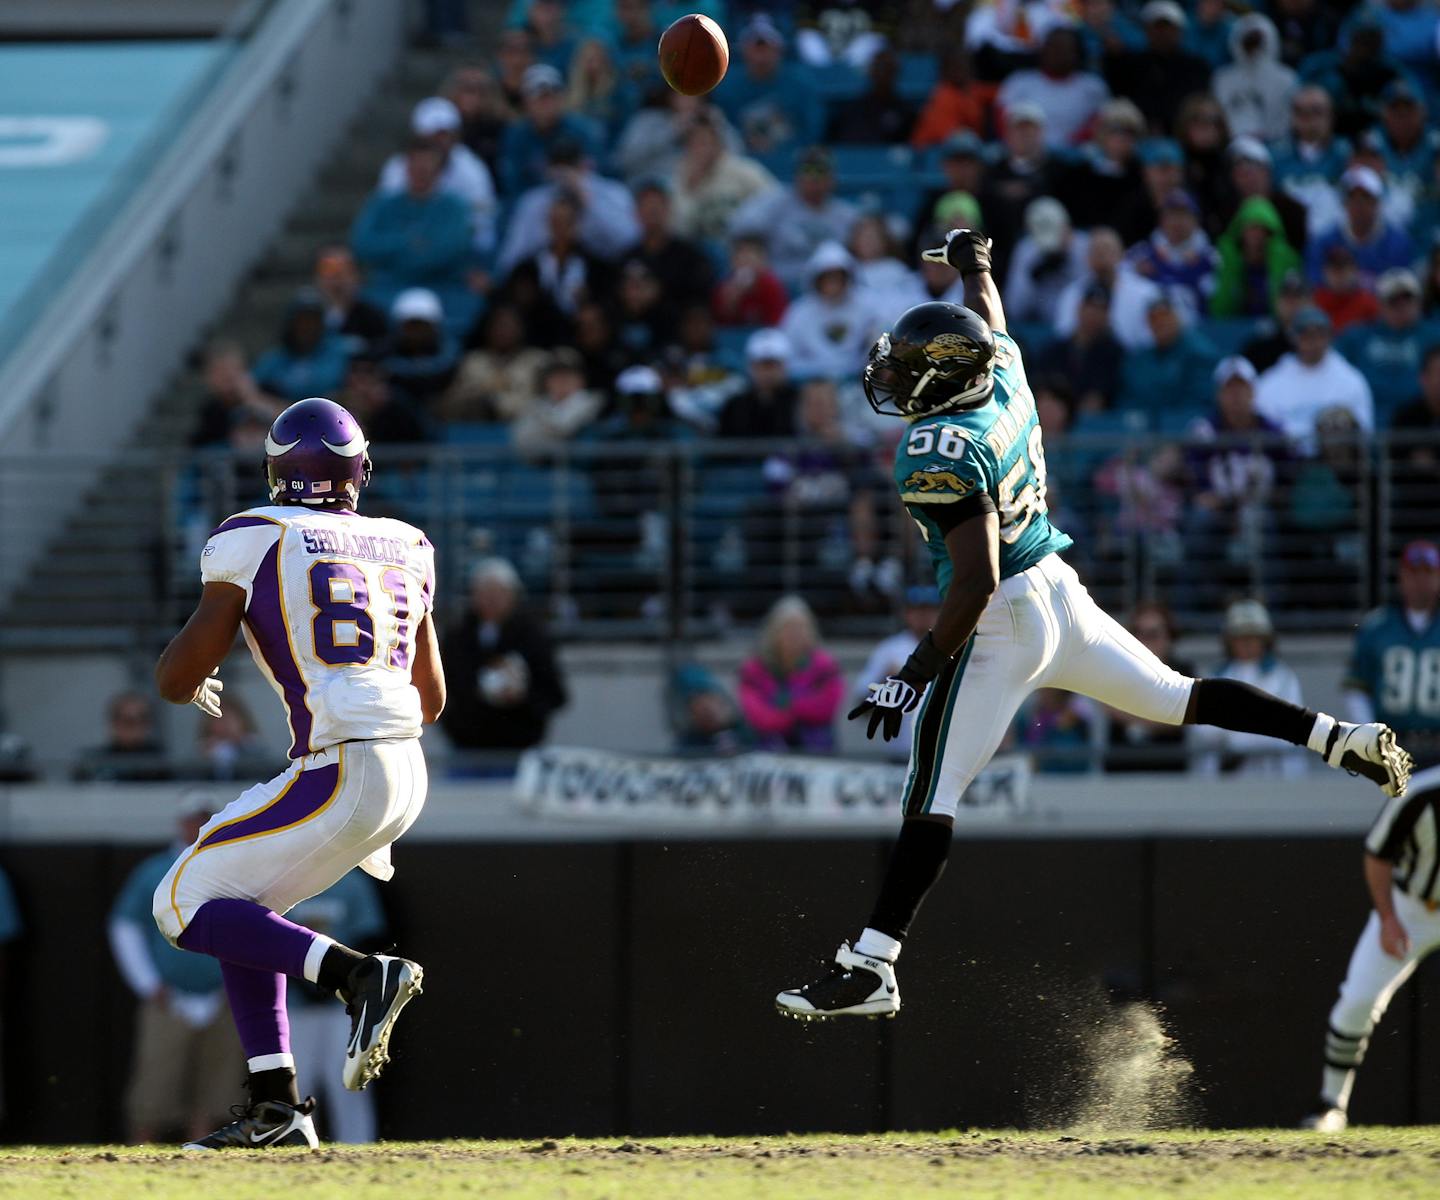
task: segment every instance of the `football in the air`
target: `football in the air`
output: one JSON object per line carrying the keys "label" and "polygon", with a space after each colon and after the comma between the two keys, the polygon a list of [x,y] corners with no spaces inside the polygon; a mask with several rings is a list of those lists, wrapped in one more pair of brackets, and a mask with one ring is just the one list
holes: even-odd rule
{"label": "football in the air", "polygon": [[724,78],[729,62],[729,47],[723,31],[712,19],[701,14],[688,14],[679,18],[666,29],[659,41],[659,66],[664,79],[673,90],[687,96],[701,95],[711,91]]}

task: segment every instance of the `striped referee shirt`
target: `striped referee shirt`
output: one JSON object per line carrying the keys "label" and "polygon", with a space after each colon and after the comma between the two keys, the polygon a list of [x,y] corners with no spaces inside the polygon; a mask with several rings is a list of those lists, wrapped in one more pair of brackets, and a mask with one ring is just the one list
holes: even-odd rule
{"label": "striped referee shirt", "polygon": [[1433,768],[1415,775],[1405,796],[1388,799],[1366,838],[1367,851],[1378,857],[1395,865],[1394,884],[1402,891],[1422,901],[1440,901],[1440,768]]}

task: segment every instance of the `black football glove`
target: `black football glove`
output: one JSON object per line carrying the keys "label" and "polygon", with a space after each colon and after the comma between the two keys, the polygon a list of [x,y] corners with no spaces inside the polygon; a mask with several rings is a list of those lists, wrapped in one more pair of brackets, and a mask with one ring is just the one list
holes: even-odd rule
{"label": "black football glove", "polygon": [[887,742],[898,736],[904,715],[916,707],[925,688],[939,673],[947,661],[935,645],[931,634],[927,633],[905,663],[896,674],[868,686],[870,695],[849,713],[847,719],[854,720],[870,714],[866,737],[872,740],[883,724],[883,740]]}
{"label": "black football glove", "polygon": [[945,262],[962,275],[991,271],[991,240],[983,232],[967,229],[958,229],[947,232],[945,246],[924,250],[921,255],[924,260],[936,262]]}

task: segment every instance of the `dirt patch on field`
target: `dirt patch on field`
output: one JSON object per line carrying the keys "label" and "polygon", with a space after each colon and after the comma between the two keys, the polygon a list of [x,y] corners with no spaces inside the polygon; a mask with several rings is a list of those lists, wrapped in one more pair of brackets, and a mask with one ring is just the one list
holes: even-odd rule
{"label": "dirt patch on field", "polygon": [[[516,1143],[436,1142],[362,1148],[330,1146],[314,1151],[283,1151],[283,1156],[318,1163],[363,1164],[369,1167],[399,1166],[421,1162],[516,1162],[541,1158],[582,1162],[664,1160],[675,1162],[860,1158],[931,1160],[984,1159],[1006,1156],[1038,1163],[1081,1159],[1149,1157],[1220,1162],[1274,1159],[1290,1162],[1379,1159],[1440,1160],[1440,1137],[1432,1131],[1429,1139],[1409,1148],[1370,1144],[1362,1131],[1336,1138],[1318,1139],[1285,1131],[1185,1136],[1172,1133],[1156,1138],[1038,1134],[1034,1135],[977,1131],[927,1137],[849,1139],[816,1137],[738,1139],[728,1140],[688,1139],[539,1140]],[[188,1163],[197,1165],[213,1160],[207,1155],[125,1149],[50,1153],[5,1152],[4,1161],[67,1165]]]}

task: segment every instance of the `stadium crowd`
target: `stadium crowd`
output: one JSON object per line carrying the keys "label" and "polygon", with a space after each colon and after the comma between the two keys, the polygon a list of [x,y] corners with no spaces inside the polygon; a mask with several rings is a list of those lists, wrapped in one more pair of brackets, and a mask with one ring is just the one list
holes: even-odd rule
{"label": "stadium crowd", "polygon": [[[347,240],[317,248],[313,284],[293,297],[274,345],[250,362],[234,343],[211,346],[196,444],[255,451],[274,412],[307,394],[335,394],[381,446],[481,445],[523,468],[565,451],[588,477],[570,535],[592,572],[644,568],[661,580],[607,611],[600,587],[584,601],[600,614],[665,618],[664,575],[673,544],[665,460],[633,449],[751,444],[754,470],[717,467],[698,476],[723,518],[703,552],[713,597],[753,621],[782,593],[799,592],[818,616],[894,612],[919,576],[913,534],[894,516],[887,476],[900,425],[872,413],[857,382],[872,338],[911,303],[960,295],[954,272],[917,256],[954,226],[990,232],[1011,330],[1022,345],[1050,455],[1049,503],[1093,580],[1129,554],[1182,615],[1221,614],[1240,595],[1359,614],[1354,589],[1326,593],[1334,576],[1385,579],[1404,540],[1433,534],[1440,418],[1440,133],[1427,118],[1440,101],[1440,7],[1430,0],[1273,0],[1270,4],[1017,0],[963,6],[931,0],[713,0],[693,4],[729,31],[733,58],[727,78],[706,98],[681,97],[659,79],[654,44],[681,6],[644,0],[515,0],[500,38],[413,109],[410,140],[392,151]],[[515,561],[521,584],[544,590],[546,535],[531,528],[520,541],[474,543]],[[725,711],[767,741],[763,678],[753,670]],[[413,482],[377,473],[375,505],[404,510]],[[1057,703],[1041,723],[1058,730],[1086,725],[1083,706]],[[539,721],[564,697],[542,669]],[[682,707],[708,690],[694,674],[673,684]]]}
{"label": "stadium crowd", "polygon": [[[1052,452],[1071,433],[1113,443],[1149,432],[1143,455],[1076,451],[1051,471],[1051,504],[1090,555],[1138,536],[1156,561],[1259,562],[1275,537],[1309,538],[1319,556],[1354,562],[1374,506],[1373,432],[1440,430],[1440,134],[1426,119],[1440,95],[1440,10],[1428,0],[1378,0],[1361,6],[1282,0],[1253,11],[1220,2],[1004,1],[972,7],[895,0],[699,4],[731,33],[734,63],[711,96],[683,98],[660,81],[653,46],[676,6],[636,0],[516,0],[493,53],[455,71],[413,111],[411,140],[393,151],[348,238],[317,251],[313,285],[293,297],[274,346],[249,363],[234,344],[212,346],[196,443],[253,450],[280,404],[319,392],[343,398],[379,443],[505,445],[532,461],[566,446],[798,437],[806,448],[768,459],[736,536],[756,545],[776,500],[817,520],[822,547],[805,567],[842,578],[852,611],[888,611],[904,589],[907,556],[874,520],[898,426],[873,417],[856,382],[872,337],[910,303],[959,296],[954,274],[915,255],[956,225],[991,232],[1012,330],[1023,345]],[[1433,449],[1393,450],[1396,487],[1413,510],[1432,498]],[[652,495],[611,516],[636,525],[620,549],[638,560],[663,544]],[[1220,570],[1212,608],[1227,594],[1285,583]]]}

